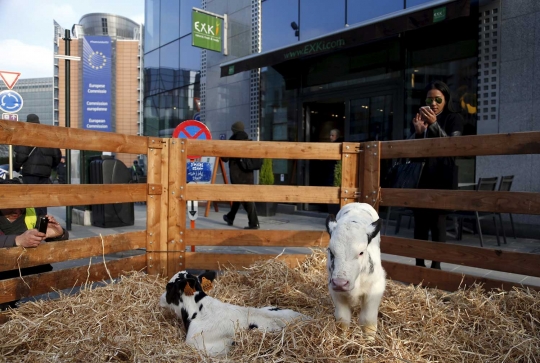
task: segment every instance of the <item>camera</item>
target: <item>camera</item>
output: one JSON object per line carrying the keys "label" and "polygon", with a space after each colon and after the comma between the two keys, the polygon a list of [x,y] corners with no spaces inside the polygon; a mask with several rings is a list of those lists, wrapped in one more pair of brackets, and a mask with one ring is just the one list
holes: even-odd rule
{"label": "camera", "polygon": [[49,221],[50,220],[46,217],[41,217],[39,220],[38,231],[42,233],[46,233]]}

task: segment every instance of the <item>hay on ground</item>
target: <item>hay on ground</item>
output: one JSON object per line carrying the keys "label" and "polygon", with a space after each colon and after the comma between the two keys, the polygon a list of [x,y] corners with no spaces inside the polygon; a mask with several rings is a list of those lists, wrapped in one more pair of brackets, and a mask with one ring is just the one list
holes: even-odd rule
{"label": "hay on ground", "polygon": [[379,329],[375,342],[365,340],[356,322],[346,335],[339,334],[334,323],[332,303],[326,287],[326,259],[324,253],[316,252],[298,268],[291,269],[276,260],[261,262],[242,272],[226,271],[215,284],[211,295],[229,303],[259,307],[271,305],[294,309],[312,317],[313,321],[293,323],[279,333],[269,333],[253,330],[238,332],[229,356],[224,358],[208,358],[185,344],[182,324],[170,313],[158,307],[159,296],[163,293],[166,280],[137,272],[129,273],[117,282],[69,296],[64,295],[58,300],[28,302],[10,313],[11,320],[0,326],[0,361],[17,362],[317,362],[538,362],[540,355],[540,293],[518,289],[509,292],[497,291],[485,294],[479,286],[452,293],[401,284],[389,281],[379,313]]}

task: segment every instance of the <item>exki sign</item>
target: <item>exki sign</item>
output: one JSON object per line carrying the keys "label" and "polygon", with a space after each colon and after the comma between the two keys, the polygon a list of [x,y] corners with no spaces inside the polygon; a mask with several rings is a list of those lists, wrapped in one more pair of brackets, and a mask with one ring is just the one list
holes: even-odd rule
{"label": "exki sign", "polygon": [[214,51],[221,52],[222,48],[222,20],[218,17],[198,12],[199,11],[193,11],[192,16],[192,45],[198,47]]}

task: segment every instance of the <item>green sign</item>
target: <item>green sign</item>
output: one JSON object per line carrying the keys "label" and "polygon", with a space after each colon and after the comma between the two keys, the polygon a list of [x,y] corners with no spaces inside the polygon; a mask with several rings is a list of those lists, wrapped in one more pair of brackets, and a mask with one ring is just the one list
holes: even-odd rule
{"label": "green sign", "polygon": [[446,16],[446,7],[442,7],[433,10],[433,21],[434,23],[437,22],[444,20],[445,20]]}
{"label": "green sign", "polygon": [[217,17],[195,11],[192,12],[192,45],[198,47],[214,51],[221,52],[222,46],[222,38],[223,28],[221,19]]}

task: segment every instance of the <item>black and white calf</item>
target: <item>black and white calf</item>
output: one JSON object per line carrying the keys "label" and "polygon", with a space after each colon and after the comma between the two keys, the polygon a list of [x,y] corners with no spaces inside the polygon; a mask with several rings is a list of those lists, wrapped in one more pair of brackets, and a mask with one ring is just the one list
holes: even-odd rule
{"label": "black and white calf", "polygon": [[273,307],[255,308],[245,307],[224,303],[207,295],[203,290],[208,290],[216,275],[214,271],[208,271],[198,276],[193,275],[184,270],[175,274],[166,287],[166,292],[160,297],[160,305],[171,309],[177,316],[182,318],[186,331],[186,343],[212,356],[227,354],[232,345],[236,328],[259,329],[270,331],[279,331],[289,322],[296,319],[308,320],[307,316],[291,310]]}
{"label": "black and white calf", "polygon": [[379,306],[385,289],[386,281],[386,274],[381,264],[380,249],[380,234],[381,222],[377,213],[369,204],[361,203],[350,203],[343,207],[338,213],[336,217],[329,215],[326,221],[327,230],[330,235],[327,262],[329,277],[328,285],[330,294],[334,304],[336,321],[341,328],[346,328],[350,326],[353,306],[360,305],[361,309],[359,321],[363,331],[368,337],[373,338],[377,330],[377,318]]}

